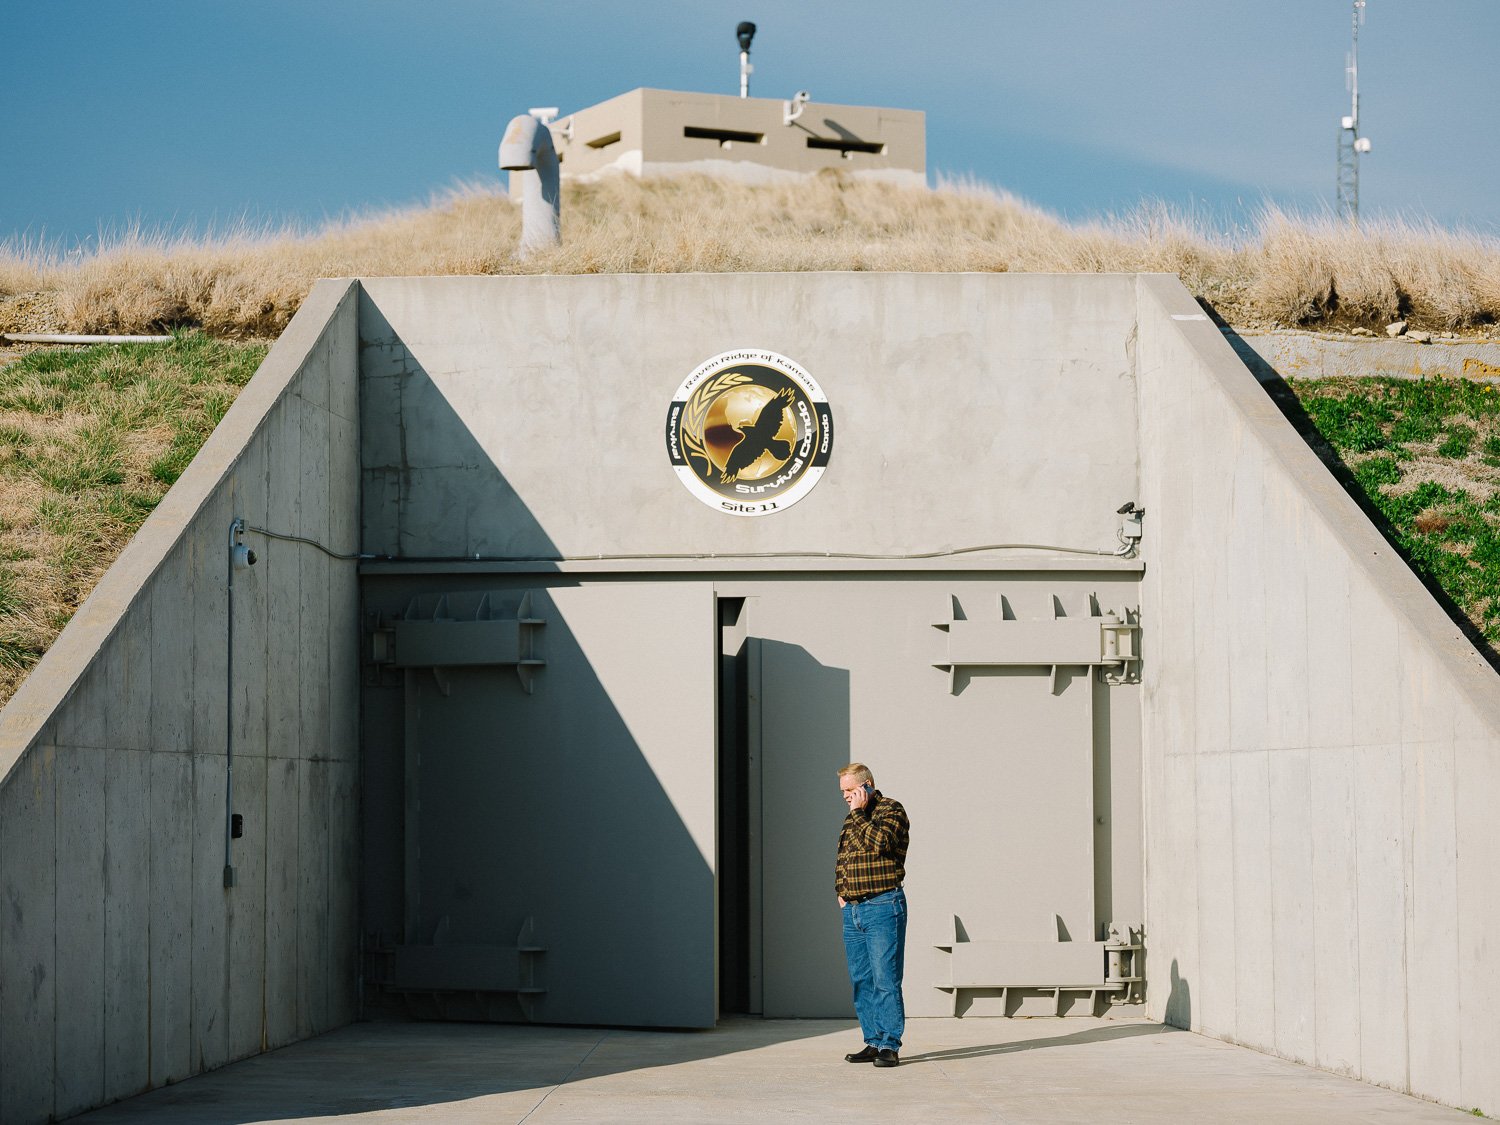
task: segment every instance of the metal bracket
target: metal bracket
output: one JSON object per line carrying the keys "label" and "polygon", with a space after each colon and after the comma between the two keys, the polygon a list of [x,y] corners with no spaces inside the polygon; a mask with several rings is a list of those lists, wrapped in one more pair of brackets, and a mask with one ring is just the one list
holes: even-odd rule
{"label": "metal bracket", "polygon": [[1105,945],[1106,959],[1106,982],[1111,991],[1110,1003],[1117,1004],[1139,1002],[1139,987],[1144,980],[1142,961],[1144,945],[1142,928],[1137,924],[1113,922],[1108,924]]}
{"label": "metal bracket", "polygon": [[546,947],[538,943],[533,916],[528,915],[523,924],[517,938],[517,949],[519,965],[519,980],[516,992],[518,1003],[528,1020],[535,1020],[535,1002],[537,997],[546,993],[547,989],[540,984],[540,959],[546,951]]}
{"label": "metal bracket", "polygon": [[1105,682],[1116,684],[1131,682],[1132,673],[1139,662],[1137,613],[1131,611],[1101,612],[1095,599],[1090,596],[1088,612],[1074,616],[1066,615],[1060,597],[1052,596],[1052,617],[1017,621],[1007,598],[1001,595],[999,620],[972,621],[962,616],[955,599],[952,619],[932,625],[947,634],[945,655],[932,665],[949,673],[949,693],[957,693],[958,672],[962,669],[992,667],[1050,667],[1052,692],[1058,694],[1062,669],[1074,667],[1098,667]]}
{"label": "metal bracket", "polygon": [[537,938],[534,918],[529,916],[523,921],[514,946],[455,942],[450,939],[451,920],[446,917],[439,922],[429,943],[398,945],[391,949],[391,971],[385,985],[391,991],[440,994],[447,993],[507,993],[515,996],[519,1007],[528,1019],[535,1019],[536,999],[549,991],[543,982],[542,958],[548,950]]}
{"label": "metal bracket", "polygon": [[377,620],[371,635],[371,657],[374,664],[403,668],[430,668],[439,689],[446,697],[450,689],[448,670],[455,667],[513,666],[526,694],[532,694],[535,671],[546,664],[541,644],[541,631],[547,622],[536,614],[533,591],[525,591],[517,604],[496,593],[450,593],[414,597],[400,617]]}
{"label": "metal bracket", "polygon": [[1094,1010],[1101,997],[1111,1004],[1139,1003],[1142,972],[1143,929],[1137,924],[1109,922],[1105,942],[1084,942],[960,940],[956,917],[944,938],[933,945],[941,953],[939,975],[933,986],[947,996],[950,1015],[956,1015],[963,991],[1000,991],[1003,1006],[1011,989],[1024,993],[1052,993],[1054,1015],[1061,1015],[1067,997],[1088,995]]}
{"label": "metal bracket", "polygon": [[1138,622],[1131,620],[1130,610],[1121,614],[1111,613],[1104,615],[1101,621],[1101,637],[1102,655],[1099,663],[1101,679],[1108,684],[1115,685],[1138,682],[1140,655],[1137,641],[1140,628]]}

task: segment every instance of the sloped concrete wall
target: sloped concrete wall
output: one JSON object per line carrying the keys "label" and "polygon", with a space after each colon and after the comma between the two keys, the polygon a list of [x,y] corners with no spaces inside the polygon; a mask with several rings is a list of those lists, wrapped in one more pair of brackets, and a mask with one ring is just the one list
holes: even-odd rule
{"label": "sloped concrete wall", "polygon": [[1500,830],[1500,681],[1296,434],[1175,279],[1144,276],[1139,280],[1142,501],[1148,512],[1142,616],[1148,643],[1144,719],[1149,1007],[1153,1016],[1218,1037],[1458,1106],[1500,1113],[1500,945]]}
{"label": "sloped concrete wall", "polygon": [[357,591],[354,567],[301,543],[245,536],[262,561],[235,580],[234,810],[244,815],[245,837],[234,842],[235,888],[223,888],[226,771],[226,567],[231,519],[353,552],[357,546],[357,287],[351,282],[321,282],[215,433],[0,715],[0,1118],[11,1124],[59,1118],[344,1024],[354,1013],[357,759]]}

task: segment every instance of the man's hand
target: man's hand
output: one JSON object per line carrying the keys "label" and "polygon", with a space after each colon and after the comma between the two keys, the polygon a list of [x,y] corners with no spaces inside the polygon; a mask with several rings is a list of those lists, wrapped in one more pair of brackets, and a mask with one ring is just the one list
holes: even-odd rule
{"label": "man's hand", "polygon": [[868,804],[870,792],[861,784],[857,788],[841,790],[849,810],[854,811],[864,809]]}
{"label": "man's hand", "polygon": [[840,896],[836,896],[840,908],[842,908],[847,904],[845,900]]}

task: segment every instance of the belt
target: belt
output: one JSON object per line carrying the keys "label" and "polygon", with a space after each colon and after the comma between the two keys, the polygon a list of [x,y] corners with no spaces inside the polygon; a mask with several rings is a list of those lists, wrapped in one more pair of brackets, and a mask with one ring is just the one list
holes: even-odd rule
{"label": "belt", "polygon": [[897,886],[884,891],[877,892],[857,897],[844,896],[846,904],[857,904],[862,903],[880,895],[891,893],[897,890],[901,890],[902,886],[898,884]]}

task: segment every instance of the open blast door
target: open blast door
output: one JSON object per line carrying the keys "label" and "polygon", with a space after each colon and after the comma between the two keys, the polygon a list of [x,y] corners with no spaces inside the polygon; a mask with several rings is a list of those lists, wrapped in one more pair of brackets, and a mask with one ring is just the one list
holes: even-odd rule
{"label": "open blast door", "polygon": [[750,1009],[775,1018],[847,1018],[852,1008],[832,872],[844,810],[836,770],[854,758],[872,767],[878,790],[903,804],[912,822],[905,885],[909,908],[904,989],[911,1016],[1090,1015],[1137,997],[1139,805],[1135,614],[1105,610],[1132,596],[1128,579],[1053,574],[781,583],[748,597],[736,627],[744,637],[746,757],[751,809],[748,988]]}
{"label": "open blast door", "polygon": [[709,1027],[715,1022],[715,646],[713,590],[707,584],[601,585],[420,596],[390,629],[391,663],[405,667],[405,941],[394,951],[390,984],[438,1014],[568,1024]]}

